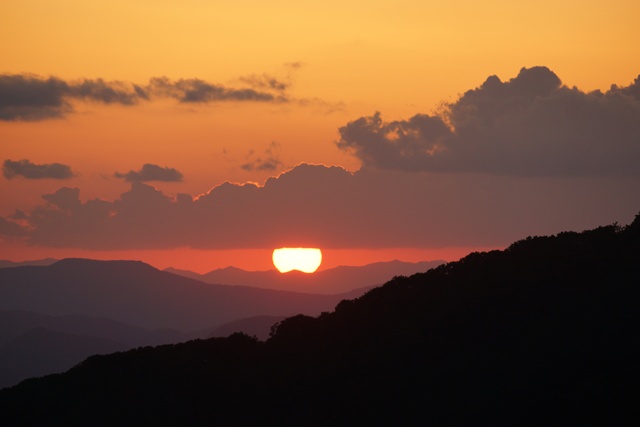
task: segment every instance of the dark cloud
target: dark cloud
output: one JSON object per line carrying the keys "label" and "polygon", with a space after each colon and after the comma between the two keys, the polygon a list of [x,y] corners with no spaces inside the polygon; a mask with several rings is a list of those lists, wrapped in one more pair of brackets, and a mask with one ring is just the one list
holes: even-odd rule
{"label": "dark cloud", "polygon": [[201,103],[221,101],[241,101],[264,102],[287,102],[286,97],[266,91],[262,91],[252,88],[238,89],[230,88],[220,85],[214,84],[198,79],[181,79],[176,81],[172,81],[165,77],[160,77],[156,78],[152,78],[149,85],[149,89],[151,93],[163,96],[174,98],[184,103]]}
{"label": "dark cloud", "polygon": [[0,120],[8,121],[19,120],[32,121],[60,117],[71,108],[65,98],[68,88],[68,84],[62,80],[52,77],[44,79],[28,75],[0,75]]}
{"label": "dark cloud", "polygon": [[63,187],[52,194],[47,194],[42,196],[43,199],[59,209],[65,211],[73,211],[81,206],[81,202],[79,197],[80,191],[78,188]]}
{"label": "dark cloud", "polygon": [[148,163],[143,165],[139,171],[134,171],[132,170],[124,174],[122,173],[115,173],[114,176],[118,178],[122,178],[129,182],[163,181],[166,182],[181,182],[183,178],[183,174],[176,169],[175,168],[163,167],[153,164]]}
{"label": "dark cloud", "polygon": [[490,174],[409,173],[399,171],[361,170],[353,174],[341,168],[316,165],[301,165],[266,181],[264,185],[225,183],[196,198],[183,194],[173,198],[145,183],[133,182],[130,189],[114,201],[97,200],[81,201],[78,189],[65,188],[42,197],[47,203],[25,213],[26,239],[32,245],[97,249],[131,249],[189,247],[208,249],[239,248],[272,248],[286,246],[313,246],[323,248],[435,247],[450,246],[484,246],[503,245],[528,235],[556,233],[565,230],[578,230],[618,221],[622,225],[632,220],[640,205],[639,177],[507,177]]}
{"label": "dark cloud", "polygon": [[15,161],[8,159],[3,162],[3,174],[6,179],[12,179],[20,176],[29,179],[68,179],[74,176],[70,166],[58,163],[46,164],[35,164],[26,159]]}
{"label": "dark cloud", "polygon": [[137,85],[129,82],[107,81],[100,79],[87,79],[75,81],[67,81],[54,77],[45,78],[33,75],[20,74],[16,75],[0,75],[0,121],[32,121],[62,117],[73,110],[71,101],[78,100],[108,104],[131,105],[157,97],[169,97],[183,103],[205,103],[226,101],[280,103],[290,101],[285,92],[290,85],[266,74],[248,77],[240,80],[249,87],[235,88],[209,82],[199,79],[181,79],[173,81],[165,77],[152,78],[147,85]]}
{"label": "dark cloud", "polygon": [[18,224],[11,221],[9,221],[4,218],[0,217],[0,236],[5,236],[10,238],[15,237],[22,237],[27,235],[27,230],[22,227]]}
{"label": "dark cloud", "polygon": [[77,98],[109,104],[134,105],[141,99],[148,99],[147,90],[139,86],[118,82],[106,82],[100,78],[96,80],[84,80],[69,87],[68,95],[73,98]]}
{"label": "dark cloud", "polygon": [[19,209],[16,209],[14,213],[14,214],[9,215],[8,218],[16,220],[20,220],[27,219],[28,217],[25,213],[25,212]]}
{"label": "dark cloud", "polygon": [[249,154],[250,161],[241,165],[241,169],[248,171],[275,171],[281,168],[283,164],[279,157],[278,151],[280,146],[281,145],[274,140],[264,152],[262,156],[253,159],[254,152],[252,150]]}
{"label": "dark cloud", "polygon": [[135,85],[119,82],[106,82],[101,79],[93,80],[87,79],[74,82],[67,82],[55,77],[44,78],[30,75],[0,75],[0,120],[10,121],[15,120],[23,120],[30,121],[61,117],[72,110],[70,101],[74,99],[110,104],[133,105],[141,99],[148,99],[146,89]]}
{"label": "dark cloud", "polygon": [[337,144],[339,148],[352,153],[362,161],[363,167],[412,171],[453,172],[477,172],[510,175],[539,176],[640,174],[640,79],[636,79],[630,86],[621,88],[614,86],[605,93],[598,91],[588,93],[561,85],[560,79],[546,67],[535,67],[529,69],[523,68],[515,78],[503,83],[497,76],[490,76],[480,87],[466,92],[455,102],[447,105],[441,114],[431,115],[419,114],[407,120],[388,122],[382,120],[380,113],[358,119],[339,129],[340,138]]}

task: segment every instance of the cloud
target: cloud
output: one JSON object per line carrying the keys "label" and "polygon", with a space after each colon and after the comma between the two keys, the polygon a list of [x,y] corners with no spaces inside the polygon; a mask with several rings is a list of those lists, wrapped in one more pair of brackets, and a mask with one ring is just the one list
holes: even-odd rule
{"label": "cloud", "polygon": [[21,220],[29,218],[28,217],[22,210],[18,209],[16,209],[14,213],[8,216],[7,217],[11,219],[17,220]]}
{"label": "cloud", "polygon": [[[95,199],[82,202],[79,189],[64,188],[42,197],[45,203],[21,215],[27,242],[33,245],[95,249],[139,249],[189,247],[205,249],[268,248],[291,246],[330,248],[367,248],[473,246],[500,246],[530,235],[555,233],[571,229],[578,230],[615,222],[626,224],[637,213],[640,200],[638,177],[508,177],[489,174],[414,173],[366,169],[352,173],[341,168],[302,164],[266,181],[264,185],[224,183],[197,197],[186,194],[171,197],[147,184],[133,181],[129,190],[113,201]],[[4,234],[18,232],[12,225]]]}
{"label": "cloud", "polygon": [[99,102],[106,104],[134,105],[141,99],[145,100],[149,97],[146,89],[140,86],[121,82],[106,82],[100,78],[96,80],[84,80],[69,86],[68,96],[75,98]]}
{"label": "cloud", "polygon": [[[131,189],[114,200],[81,200],[79,189],[65,187],[43,197],[43,204],[2,220],[0,234],[13,238],[22,238],[31,245],[96,249],[152,249],[187,247],[206,249],[271,248],[286,246],[308,246],[324,248],[368,248],[468,246],[500,246],[530,235],[552,234],[565,230],[579,230],[617,222],[625,224],[637,214],[640,204],[638,162],[640,81],[625,87],[612,86],[607,92],[586,92],[564,86],[551,70],[540,67],[521,70],[517,77],[505,82],[493,76],[449,105],[439,114],[420,114],[405,120],[385,122],[379,113],[352,121],[340,129],[339,147],[358,155],[364,167],[353,173],[342,168],[303,164],[269,179],[263,185],[224,183],[199,196],[184,194],[171,197],[144,182],[144,176],[163,175],[172,169],[151,165],[152,172],[142,170],[119,174],[121,178],[131,177]],[[261,155],[250,154],[243,168],[253,170],[282,167],[275,142]]]}
{"label": "cloud", "polygon": [[[241,165],[241,169],[248,171],[270,171],[272,172],[277,170],[283,166],[282,162],[279,158],[278,150],[281,145],[274,140],[263,153],[263,157],[258,157],[246,163]],[[252,150],[249,154],[249,158],[253,157],[254,152]]]}
{"label": "cloud", "polygon": [[291,70],[297,70],[301,68],[305,65],[303,62],[299,61],[295,61],[291,62],[288,62],[284,63],[284,65],[285,67],[290,69]]}
{"label": "cloud", "polygon": [[275,77],[269,75],[265,73],[261,75],[253,75],[242,77],[241,76],[240,80],[254,88],[272,90],[281,92],[286,90],[290,87],[291,83],[280,80]]}
{"label": "cloud", "polygon": [[115,173],[114,176],[118,178],[122,178],[126,181],[131,182],[143,182],[152,181],[175,182],[181,182],[183,178],[183,174],[174,168],[165,167],[161,167],[157,165],[148,163],[143,165],[139,171],[134,171],[132,170],[124,174],[122,173]]}
{"label": "cloud", "polygon": [[18,224],[11,221],[9,221],[4,218],[0,217],[0,236],[3,236],[11,238],[16,237],[22,237],[27,235],[27,230],[26,230]]}
{"label": "cloud", "polygon": [[540,176],[558,176],[640,174],[640,94],[640,76],[628,87],[613,86],[605,93],[597,91],[587,93],[575,88],[563,86],[559,78],[547,67],[534,67],[529,69],[523,68],[515,78],[503,83],[497,76],[490,76],[480,87],[467,91],[455,102],[446,105],[443,112],[434,115],[418,114],[406,120],[384,122],[380,113],[352,121],[339,129],[340,137],[336,146],[360,158],[364,168],[435,172],[475,172],[505,175]]}
{"label": "cloud", "polygon": [[61,117],[66,112],[72,109],[65,98],[68,87],[67,83],[59,79],[52,77],[44,79],[28,75],[0,75],[0,120],[10,121],[15,120],[23,120],[27,121]]}
{"label": "cloud", "polygon": [[46,164],[35,164],[26,159],[15,161],[8,159],[3,162],[3,174],[6,179],[10,180],[20,176],[29,179],[68,179],[74,176],[70,166],[58,163]]}
{"label": "cloud", "polygon": [[165,77],[152,78],[148,87],[150,92],[156,95],[165,96],[176,99],[183,103],[201,103],[223,101],[264,102],[286,102],[287,98],[281,94],[275,94],[271,92],[258,90],[251,88],[243,88],[241,89],[229,88],[222,85],[214,84],[198,79],[181,79],[173,82]]}
{"label": "cloud", "polygon": [[73,110],[70,101],[74,99],[110,104],[133,105],[141,99],[149,99],[145,89],[139,86],[120,82],[106,82],[101,79],[94,80],[88,79],[72,82],[67,82],[56,77],[44,78],[32,75],[18,74],[16,75],[0,75],[0,120],[9,121],[21,120],[26,121],[33,121],[61,117]]}
{"label": "cloud", "polygon": [[43,199],[59,209],[65,211],[72,211],[80,207],[81,207],[81,202],[79,197],[80,191],[78,188],[63,187],[52,194],[47,194],[42,196]]}
{"label": "cloud", "polygon": [[247,77],[240,80],[249,87],[236,88],[210,82],[200,79],[185,79],[171,80],[165,77],[152,77],[147,85],[138,85],[130,82],[108,81],[101,79],[84,79],[76,81],[66,81],[56,77],[43,77],[27,74],[0,74],[0,121],[33,121],[63,117],[74,110],[72,102],[78,100],[101,103],[109,105],[114,104],[129,106],[157,98],[170,98],[182,103],[241,102],[281,103],[290,101],[286,91],[291,85],[266,74]]}

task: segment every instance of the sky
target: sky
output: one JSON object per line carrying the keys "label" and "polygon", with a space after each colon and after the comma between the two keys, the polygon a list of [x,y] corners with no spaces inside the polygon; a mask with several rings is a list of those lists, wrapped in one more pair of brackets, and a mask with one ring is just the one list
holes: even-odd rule
{"label": "sky", "polygon": [[640,5],[635,1],[541,1],[527,5],[504,1],[385,1],[355,2],[154,0],[136,1],[0,0],[0,234],[0,259],[19,261],[44,258],[142,259],[162,269],[170,266],[202,272],[231,265],[252,270],[271,269],[271,251],[279,246],[322,248],[325,268],[389,260],[455,260],[471,251],[503,248],[524,237],[630,222],[640,210]]}

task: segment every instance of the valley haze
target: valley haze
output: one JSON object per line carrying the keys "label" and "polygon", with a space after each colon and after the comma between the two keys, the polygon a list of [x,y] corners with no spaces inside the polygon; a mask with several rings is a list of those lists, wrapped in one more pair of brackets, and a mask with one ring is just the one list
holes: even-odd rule
{"label": "valley haze", "polygon": [[278,322],[265,342],[238,332],[224,338],[197,339],[180,344],[138,348],[109,355],[91,357],[64,373],[25,381],[16,386],[0,390],[0,412],[10,425],[30,424],[107,425],[126,423],[146,424],[173,420],[196,425],[215,418],[222,425],[254,424],[321,425],[340,423],[462,424],[525,425],[609,423],[633,426],[638,410],[634,391],[639,383],[637,334],[640,269],[640,214],[628,227],[614,224],[579,233],[564,232],[554,236],[531,237],[513,243],[506,250],[477,253],[409,277],[397,277],[355,299],[344,299],[332,310],[315,317],[299,314]]}
{"label": "valley haze", "polygon": [[0,262],[0,291],[0,388],[13,385],[26,378],[65,371],[93,354],[106,354],[138,347],[182,342],[190,339],[229,335],[234,332],[243,332],[266,341],[273,325],[288,316],[298,314],[315,315],[332,310],[339,301],[356,297],[394,276],[415,273],[442,262],[409,263],[395,262],[374,264],[361,267],[343,267],[326,270],[315,275],[278,273],[274,271],[254,272],[232,269],[215,270],[205,277],[189,272],[181,272],[197,278],[222,281],[209,283],[161,271],[138,261],[100,261],[83,259],[47,260],[21,263]]}

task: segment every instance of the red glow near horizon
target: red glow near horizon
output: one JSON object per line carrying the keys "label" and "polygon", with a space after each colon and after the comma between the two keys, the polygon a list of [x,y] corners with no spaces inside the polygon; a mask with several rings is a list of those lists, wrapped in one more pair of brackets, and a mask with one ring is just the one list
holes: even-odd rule
{"label": "red glow near horizon", "polygon": [[[139,260],[150,264],[159,269],[172,268],[189,270],[202,274],[215,269],[231,266],[251,271],[270,270],[274,269],[272,261],[272,249],[203,250],[188,248],[181,248],[162,250],[135,250],[97,251],[68,248],[51,248],[22,245],[5,245],[0,244],[0,259],[15,261],[33,260],[47,258],[54,258],[58,259],[75,257],[102,260]],[[338,266],[360,266],[372,263],[397,260],[407,262],[414,262],[438,260],[455,261],[474,251],[485,251],[501,248],[489,247],[449,247],[445,248],[396,248],[374,249],[322,249],[322,264],[317,271],[334,268]]]}

